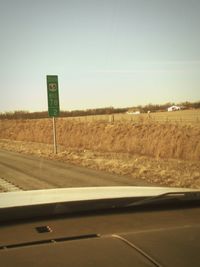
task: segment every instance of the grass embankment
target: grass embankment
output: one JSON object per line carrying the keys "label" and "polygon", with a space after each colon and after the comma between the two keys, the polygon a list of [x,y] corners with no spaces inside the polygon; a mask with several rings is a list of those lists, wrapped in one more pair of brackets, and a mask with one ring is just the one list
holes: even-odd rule
{"label": "grass embankment", "polygon": [[131,180],[135,178],[154,184],[160,185],[171,186],[200,188],[200,128],[196,125],[190,125],[150,122],[116,122],[112,123],[97,121],[84,122],[64,119],[57,119],[57,126],[58,154],[53,154],[52,137],[52,119],[42,119],[40,120],[34,120],[0,121],[0,147],[8,150],[31,154],[56,160],[60,160],[95,169],[107,171],[122,175],[129,175]]}
{"label": "grass embankment", "polygon": [[[200,127],[190,125],[172,124],[164,124],[152,122],[148,123],[125,123],[116,122],[112,123],[100,122],[77,122],[72,120],[58,119],[57,122],[57,140],[58,144],[70,149],[83,149],[104,152],[118,152],[149,156],[153,157],[195,160],[200,160]],[[44,119],[40,120],[25,120],[13,121],[9,120],[0,122],[0,138],[21,141],[25,141],[50,144],[52,143],[52,121],[49,119]]]}

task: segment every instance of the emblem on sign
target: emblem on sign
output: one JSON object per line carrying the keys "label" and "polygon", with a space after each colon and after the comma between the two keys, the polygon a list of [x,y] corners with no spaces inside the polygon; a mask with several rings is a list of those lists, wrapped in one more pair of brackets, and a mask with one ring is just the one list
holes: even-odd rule
{"label": "emblem on sign", "polygon": [[57,90],[57,84],[55,83],[49,83],[49,91],[54,92]]}

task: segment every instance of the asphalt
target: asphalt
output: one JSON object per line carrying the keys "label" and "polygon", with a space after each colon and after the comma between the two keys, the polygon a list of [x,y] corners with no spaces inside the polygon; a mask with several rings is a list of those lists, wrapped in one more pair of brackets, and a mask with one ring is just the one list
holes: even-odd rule
{"label": "asphalt", "polygon": [[53,160],[48,160],[43,158],[4,150],[0,150],[0,191],[27,190],[45,189],[56,188],[76,187],[99,186],[129,186],[127,185],[136,186],[143,186],[148,185],[143,182],[136,180],[132,177],[115,175],[101,171],[94,170],[65,163]]}

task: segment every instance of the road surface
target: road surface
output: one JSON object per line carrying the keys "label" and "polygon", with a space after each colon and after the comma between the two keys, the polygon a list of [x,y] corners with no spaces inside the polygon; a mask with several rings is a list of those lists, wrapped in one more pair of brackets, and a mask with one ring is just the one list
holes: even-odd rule
{"label": "road surface", "polygon": [[86,168],[82,167],[78,167],[74,165],[46,159],[34,156],[26,155],[14,152],[4,150],[0,150],[0,191],[9,191],[24,190],[47,189],[53,188],[74,187],[99,186],[123,186],[131,185],[146,186],[145,182],[140,181],[136,180],[132,177],[122,176],[111,174],[105,172],[93,170]]}

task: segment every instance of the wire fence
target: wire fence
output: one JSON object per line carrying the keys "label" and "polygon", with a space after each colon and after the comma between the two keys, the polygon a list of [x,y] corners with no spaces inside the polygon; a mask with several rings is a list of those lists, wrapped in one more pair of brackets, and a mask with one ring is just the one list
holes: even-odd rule
{"label": "wire fence", "polygon": [[173,123],[194,124],[199,124],[200,126],[200,109],[196,110],[188,110],[169,112],[157,112],[153,113],[129,114],[125,113],[121,114],[103,115],[97,115],[85,116],[75,117],[63,118],[61,119],[68,120],[72,120],[80,122],[93,122],[98,121],[114,123],[115,122],[150,122],[169,123]]}

